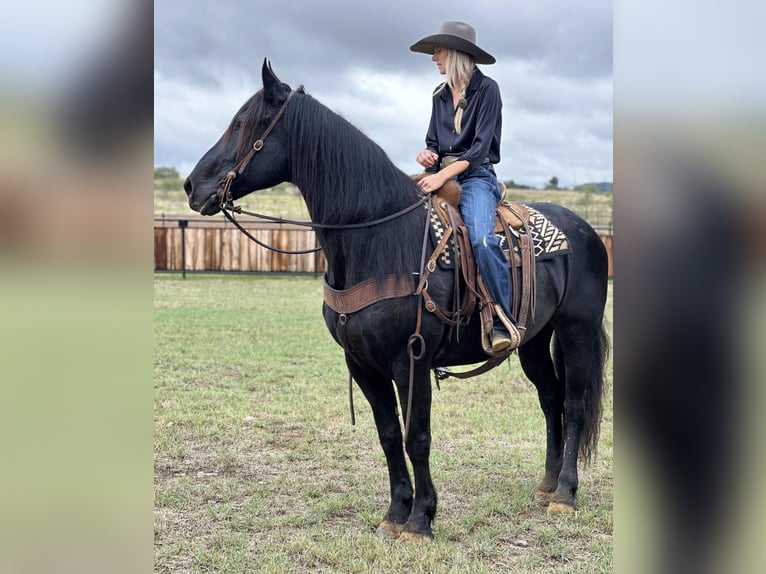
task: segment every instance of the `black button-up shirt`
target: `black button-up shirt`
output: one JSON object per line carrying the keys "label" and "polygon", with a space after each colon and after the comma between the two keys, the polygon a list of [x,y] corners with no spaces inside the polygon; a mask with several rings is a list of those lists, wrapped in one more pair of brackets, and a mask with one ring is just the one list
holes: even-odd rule
{"label": "black button-up shirt", "polygon": [[502,103],[498,85],[493,79],[486,76],[477,68],[472,75],[466,95],[467,105],[463,113],[461,134],[457,134],[454,125],[455,110],[451,90],[448,85],[436,90],[433,96],[431,120],[426,137],[426,148],[438,153],[441,158],[445,156],[455,156],[470,163],[469,171],[487,161],[493,164],[500,162],[500,149],[502,114]]}

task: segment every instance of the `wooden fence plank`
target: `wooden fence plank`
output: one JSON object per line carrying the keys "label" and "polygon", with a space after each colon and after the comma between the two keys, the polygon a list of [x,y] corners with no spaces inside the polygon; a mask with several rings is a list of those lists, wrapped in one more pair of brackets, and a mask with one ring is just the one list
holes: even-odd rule
{"label": "wooden fence plank", "polygon": [[[189,240],[192,239],[192,249],[189,253],[187,250],[187,265],[194,270],[204,270],[208,269],[206,262],[208,249],[205,248],[205,229],[193,229],[194,233],[190,233],[190,229],[187,229],[186,234],[187,236],[186,241],[189,246]],[[191,258],[189,255],[191,252]]]}
{"label": "wooden fence plank", "polygon": [[608,277],[613,278],[613,235],[599,234],[607,250],[608,256]]}
{"label": "wooden fence plank", "polygon": [[[251,241],[249,243],[249,247],[251,254],[251,266],[253,271],[262,271],[265,267],[264,259],[268,251]],[[251,233],[260,240],[261,231],[257,230],[252,230]]]}
{"label": "wooden fence plank", "polygon": [[232,261],[233,257],[232,246],[233,241],[231,240],[232,234],[227,232],[228,230],[223,229],[218,231],[221,242],[221,270],[226,271],[233,271],[233,266]]}
{"label": "wooden fence plank", "polygon": [[237,236],[238,249],[239,257],[239,271],[250,271],[250,253],[248,245],[249,241],[245,235],[240,232]]}
{"label": "wooden fence plank", "polygon": [[[274,251],[272,254],[270,265],[270,270],[274,272],[283,272],[287,271],[287,254],[281,253]],[[288,240],[285,229],[278,229],[273,231],[272,230],[270,243],[272,246],[283,250],[288,248]]]}
{"label": "wooden fence plank", "polygon": [[167,234],[168,229],[163,227],[154,227],[154,261],[155,269],[160,270],[168,270],[168,265]]}
{"label": "wooden fence plank", "polygon": [[175,270],[181,269],[182,261],[182,248],[181,237],[182,229],[173,229],[169,234],[169,239],[171,243],[172,261],[172,268]]}
{"label": "wooden fence plank", "polygon": [[216,270],[215,261],[215,256],[214,229],[203,229],[200,246],[203,252],[203,262],[204,260],[203,269],[206,270]]}

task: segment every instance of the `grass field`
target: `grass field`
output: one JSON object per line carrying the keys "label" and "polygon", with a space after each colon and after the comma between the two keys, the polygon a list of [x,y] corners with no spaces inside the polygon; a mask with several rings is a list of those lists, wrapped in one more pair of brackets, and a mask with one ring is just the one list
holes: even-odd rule
{"label": "grass field", "polygon": [[[194,276],[185,280],[167,275],[155,278],[155,572],[612,572],[612,383],[609,365],[601,439],[595,464],[581,470],[577,513],[568,517],[550,517],[531,497],[542,474],[545,429],[534,388],[522,375],[517,358],[480,377],[464,381],[448,380],[434,394],[433,417],[432,472],[439,499],[434,542],[415,546],[376,537],[374,532],[388,505],[388,485],[385,460],[378,443],[369,407],[359,392],[355,393],[357,424],[350,425],[343,353],[330,337],[321,318],[322,280],[308,277]],[[611,290],[606,324],[611,332]]]}

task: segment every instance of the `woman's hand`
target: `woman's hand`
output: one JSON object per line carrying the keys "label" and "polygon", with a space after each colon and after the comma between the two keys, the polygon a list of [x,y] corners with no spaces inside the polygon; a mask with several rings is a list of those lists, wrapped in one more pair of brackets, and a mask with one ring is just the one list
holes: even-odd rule
{"label": "woman's hand", "polygon": [[419,180],[417,184],[418,188],[424,193],[432,193],[439,190],[449,179],[457,177],[469,168],[470,164],[467,160],[459,159],[440,171],[436,173],[426,175]]}
{"label": "woman's hand", "polygon": [[438,160],[438,154],[437,154],[431,150],[425,149],[417,154],[416,160],[419,164],[425,168],[430,168],[435,165]]}
{"label": "woman's hand", "polygon": [[434,174],[428,175],[418,181],[418,188],[425,194],[433,193],[439,190],[449,178],[442,175],[442,171]]}

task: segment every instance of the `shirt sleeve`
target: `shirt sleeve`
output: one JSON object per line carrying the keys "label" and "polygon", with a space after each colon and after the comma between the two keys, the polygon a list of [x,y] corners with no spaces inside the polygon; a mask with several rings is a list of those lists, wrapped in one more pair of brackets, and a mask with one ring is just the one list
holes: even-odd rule
{"label": "shirt sleeve", "polygon": [[490,148],[496,132],[500,130],[502,107],[502,102],[498,85],[493,81],[484,81],[477,94],[477,101],[472,114],[468,121],[474,125],[464,125],[464,129],[473,129],[474,135],[471,146],[458,158],[469,162],[471,168],[479,167],[489,156]]}
{"label": "shirt sleeve", "polygon": [[432,98],[432,111],[428,129],[425,140],[426,148],[438,154],[439,152],[439,144],[437,132],[435,102],[435,98]]}

